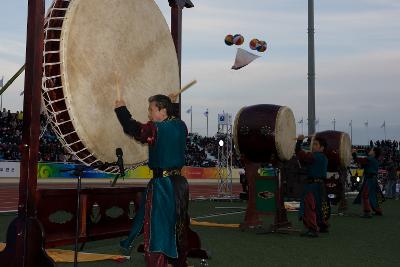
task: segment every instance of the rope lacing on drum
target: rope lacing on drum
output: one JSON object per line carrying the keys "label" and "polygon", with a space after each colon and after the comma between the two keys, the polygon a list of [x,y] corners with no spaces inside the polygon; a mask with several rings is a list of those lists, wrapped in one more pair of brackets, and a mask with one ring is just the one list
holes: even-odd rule
{"label": "rope lacing on drum", "polygon": [[[50,80],[55,78],[59,78],[62,76],[60,75],[55,75],[53,76],[49,76],[47,77],[46,75],[45,79],[47,80]],[[45,62],[44,65],[46,64]]]}
{"label": "rope lacing on drum", "polygon": [[42,65],[46,66],[50,66],[59,65],[62,63],[60,62],[56,62],[52,63],[45,63]]}
{"label": "rope lacing on drum", "polygon": [[[65,112],[68,112],[68,108],[60,110],[55,110],[55,108],[52,104],[63,101],[66,97],[55,99],[55,94],[49,94],[55,90],[63,90],[64,86],[62,85],[53,86],[53,83],[48,83],[49,80],[53,80],[62,77],[62,74],[50,76],[46,76],[46,68],[43,68],[42,91],[45,101],[45,111],[47,118],[46,125],[40,136],[41,138],[50,123],[53,130],[56,134],[57,138],[67,152],[78,159],[83,164],[87,166],[92,166],[102,162],[96,158],[93,154],[88,151],[86,147],[78,151],[73,150],[73,146],[83,142],[79,139],[68,144],[65,138],[73,134],[77,134],[75,130],[66,133],[65,129],[61,129],[61,126],[67,123],[72,123],[73,119],[64,120],[59,118],[59,115]],[[52,21],[57,21],[64,20],[66,17],[60,17],[60,13],[56,11],[68,11],[68,7],[56,7],[54,6],[61,1],[53,0],[45,19],[44,28],[45,39],[44,44],[61,42],[61,38],[54,38],[48,39],[49,35],[53,37],[52,33],[57,31],[56,36],[58,36],[60,31],[62,31],[62,25],[60,28],[58,23],[56,25],[50,25]],[[50,57],[46,57],[46,55],[61,53],[59,49],[55,50],[54,46],[50,47],[45,44],[43,52],[43,67],[61,65],[62,62],[52,62]],[[111,166],[102,171],[110,173],[118,173],[120,169],[116,166]],[[144,161],[133,165],[126,169],[127,171],[146,165],[148,161]],[[79,157],[78,154],[87,151],[88,155],[83,158]],[[88,163],[84,161],[94,157],[94,162]],[[70,3],[72,0],[61,0]]]}
{"label": "rope lacing on drum", "polygon": [[47,129],[47,128],[51,121],[53,116],[51,115],[46,114],[47,116],[46,124],[45,125],[41,130],[41,132],[39,138],[40,139],[42,138]]}

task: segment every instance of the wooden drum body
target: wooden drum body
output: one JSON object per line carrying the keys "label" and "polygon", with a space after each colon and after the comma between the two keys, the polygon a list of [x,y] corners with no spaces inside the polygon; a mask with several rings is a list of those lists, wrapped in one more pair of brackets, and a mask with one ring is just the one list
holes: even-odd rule
{"label": "wooden drum body", "polygon": [[[147,122],[147,98],[156,94],[169,94],[179,88],[179,71],[175,47],[167,24],[161,12],[153,0],[134,1],[130,0],[54,0],[45,20],[45,38],[43,84],[42,92],[46,110],[51,119],[53,128],[66,149],[86,165],[92,165],[101,162],[116,162],[115,149],[119,147],[124,150],[124,160],[127,165],[137,165],[147,160],[147,146],[134,141],[124,134],[114,112],[114,102],[117,98],[116,81],[118,79],[122,97],[136,120]],[[105,171],[114,172],[113,167]]]}
{"label": "wooden drum body", "polygon": [[[344,132],[336,131],[329,130],[329,131],[318,132],[315,136],[324,139],[327,143],[327,148],[325,153],[328,159],[328,172],[337,172],[341,168],[345,168],[349,166],[351,162],[352,157],[351,144],[351,140],[348,134]],[[311,148],[314,141],[314,137],[311,142]]]}
{"label": "wooden drum body", "polygon": [[243,107],[236,116],[233,131],[236,150],[238,154],[253,162],[264,163],[270,162],[274,160],[279,159],[283,161],[292,158],[295,149],[296,127],[294,115],[290,108],[283,106],[265,104]]}

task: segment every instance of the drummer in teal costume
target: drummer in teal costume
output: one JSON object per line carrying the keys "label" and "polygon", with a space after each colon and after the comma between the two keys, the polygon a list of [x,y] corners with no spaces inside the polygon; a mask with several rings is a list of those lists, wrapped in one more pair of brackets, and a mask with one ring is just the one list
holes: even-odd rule
{"label": "drummer in teal costume", "polygon": [[361,216],[364,218],[371,218],[371,211],[374,211],[375,215],[382,216],[383,214],[382,210],[381,205],[384,199],[381,189],[378,184],[377,176],[378,176],[379,163],[379,159],[381,152],[379,148],[375,147],[370,149],[369,153],[367,158],[359,158],[354,150],[353,153],[353,160],[364,168],[364,180],[359,193],[357,197],[354,202],[356,204],[362,204],[364,214]]}
{"label": "drummer in teal costume", "polygon": [[301,236],[318,237],[318,232],[327,232],[329,227],[328,220],[330,216],[330,208],[329,203],[327,200],[326,192],[324,183],[327,176],[327,172],[328,160],[324,153],[323,153],[327,145],[325,140],[320,138],[314,138],[312,152],[305,152],[301,147],[304,139],[304,135],[299,135],[296,147],[296,154],[300,163],[305,165],[307,169],[307,178],[305,182],[304,189],[300,205],[299,215],[299,219],[302,220],[306,230]]}
{"label": "drummer in teal costume", "polygon": [[149,98],[149,122],[143,124],[133,119],[123,100],[117,100],[115,104],[115,111],[119,121],[125,133],[138,141],[149,145],[149,166],[153,171],[153,177],[148,184],[140,208],[135,217],[131,231],[127,239],[121,241],[121,247],[129,252],[133,242],[143,231],[146,266],[167,267],[169,262],[176,266],[187,266],[183,247],[187,236],[186,230],[190,221],[187,213],[189,193],[187,180],[180,173],[185,161],[185,152],[187,132],[187,127],[183,121],[173,116],[174,108],[171,98],[176,98],[176,94],[170,97],[163,95],[156,95]]}

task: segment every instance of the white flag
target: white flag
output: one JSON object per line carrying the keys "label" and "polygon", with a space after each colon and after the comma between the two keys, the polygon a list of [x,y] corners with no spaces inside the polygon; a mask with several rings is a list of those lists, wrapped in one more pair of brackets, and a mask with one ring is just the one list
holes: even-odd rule
{"label": "white flag", "polygon": [[386,125],[385,121],[384,121],[381,127],[382,128],[384,128]]}
{"label": "white flag", "polygon": [[234,65],[233,64],[232,69],[237,70],[242,68],[246,66],[256,59],[260,57],[245,50],[240,48],[238,48]]}

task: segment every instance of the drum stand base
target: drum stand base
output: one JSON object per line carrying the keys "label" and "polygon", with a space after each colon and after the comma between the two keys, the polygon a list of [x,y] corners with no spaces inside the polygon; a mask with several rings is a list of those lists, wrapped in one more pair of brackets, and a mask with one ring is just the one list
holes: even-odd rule
{"label": "drum stand base", "polygon": [[[263,224],[259,217],[261,213],[256,210],[256,202],[255,204],[256,195],[255,180],[260,177],[258,171],[261,165],[260,163],[255,163],[245,159],[244,161],[249,190],[248,195],[248,203],[245,217],[244,222],[240,224],[240,228],[242,231],[250,229],[258,229],[263,228]],[[287,214],[286,210],[284,206],[283,192],[281,172],[278,168],[278,174],[276,178],[278,183],[277,187],[277,191],[275,192],[276,206],[275,212],[273,212],[274,216],[274,222],[267,231],[260,232],[259,234],[278,233],[288,234],[291,233],[298,233],[301,231],[292,227],[292,223],[288,221]]]}
{"label": "drum stand base", "polygon": [[301,233],[301,230],[296,228],[294,228],[291,226],[285,226],[271,225],[269,229],[265,231],[260,232],[256,233],[260,235],[271,234],[297,234]]}
{"label": "drum stand base", "polygon": [[[290,222],[286,219],[287,220],[276,221],[276,219],[277,217],[275,219],[275,223],[270,225],[269,229],[262,231],[258,232],[257,234],[263,235],[261,234],[270,234],[274,233],[281,234],[297,234],[301,232],[301,230],[293,227],[291,222]],[[281,212],[277,212],[275,216],[279,216],[278,214]],[[284,216],[286,216],[286,209],[285,211]]]}

